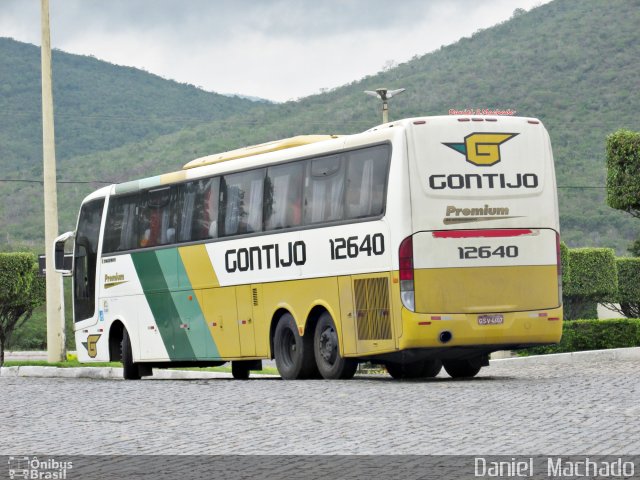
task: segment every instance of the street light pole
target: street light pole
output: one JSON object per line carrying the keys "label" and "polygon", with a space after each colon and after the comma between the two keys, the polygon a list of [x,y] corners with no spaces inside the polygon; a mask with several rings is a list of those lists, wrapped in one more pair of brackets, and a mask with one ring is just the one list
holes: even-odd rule
{"label": "street light pole", "polygon": [[54,125],[52,85],[51,52],[49,18],[49,0],[41,0],[41,29],[42,33],[41,56],[42,99],[43,143],[43,176],[44,198],[45,242],[46,270],[46,304],[47,326],[47,356],[49,362],[58,362],[64,360],[65,333],[64,328],[63,293],[62,276],[55,272],[53,249],[54,240],[58,234],[58,222]]}
{"label": "street light pole", "polygon": [[388,123],[388,100],[393,96],[401,93],[406,90],[403,88],[393,90],[389,90],[386,88],[379,88],[374,91],[365,91],[364,93],[372,96],[379,97],[382,101],[382,124]]}

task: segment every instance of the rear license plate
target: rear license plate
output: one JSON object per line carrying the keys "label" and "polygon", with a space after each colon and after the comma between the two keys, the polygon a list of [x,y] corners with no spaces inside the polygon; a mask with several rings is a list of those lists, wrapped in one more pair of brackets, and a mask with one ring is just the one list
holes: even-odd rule
{"label": "rear license plate", "polygon": [[504,316],[500,314],[495,314],[497,315],[479,315],[477,320],[479,325],[494,325],[503,324],[504,322]]}

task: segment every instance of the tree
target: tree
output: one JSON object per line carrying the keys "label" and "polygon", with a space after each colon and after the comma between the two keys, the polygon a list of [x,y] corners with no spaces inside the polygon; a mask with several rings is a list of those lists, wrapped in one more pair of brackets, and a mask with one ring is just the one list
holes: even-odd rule
{"label": "tree", "polygon": [[614,298],[617,303],[605,303],[608,309],[615,311],[629,318],[640,318],[640,258],[621,257],[616,259],[616,263],[618,278],[618,289],[617,294]]}
{"label": "tree", "polygon": [[45,302],[45,279],[37,275],[37,267],[35,256],[29,253],[0,253],[0,366],[4,364],[4,348],[14,331],[23,323],[31,317],[33,310]]}
{"label": "tree", "polygon": [[[615,132],[607,137],[607,203],[610,207],[625,211],[640,219],[640,133],[623,129]],[[640,252],[640,238],[631,246],[630,251],[636,255]]]}

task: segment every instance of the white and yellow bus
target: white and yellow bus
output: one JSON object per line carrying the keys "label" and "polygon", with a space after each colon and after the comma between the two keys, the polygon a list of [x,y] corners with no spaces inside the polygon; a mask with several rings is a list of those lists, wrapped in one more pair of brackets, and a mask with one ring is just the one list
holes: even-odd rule
{"label": "white and yellow bus", "polygon": [[356,135],[297,137],[201,158],[186,164],[181,171],[105,187],[84,198],[75,231],[59,236],[53,248],[61,261],[65,241],[72,240],[74,262],[69,272],[57,261],[58,271],[72,275],[75,333],[79,361],[123,361],[125,379],[135,379],[152,374],[152,368],[219,365],[230,361],[235,378],[246,378],[266,359],[274,359],[283,379],[313,378],[342,379],[353,377],[359,361],[385,365],[393,378],[431,377],[443,367],[451,377],[472,377],[487,363],[490,352],[558,342],[562,328],[558,209],[553,159],[548,134],[540,121],[532,118],[489,116],[446,116],[404,119]]}

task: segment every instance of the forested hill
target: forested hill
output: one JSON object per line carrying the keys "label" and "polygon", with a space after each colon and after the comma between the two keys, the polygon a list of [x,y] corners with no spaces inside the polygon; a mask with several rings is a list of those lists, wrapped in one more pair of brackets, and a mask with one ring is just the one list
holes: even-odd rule
{"label": "forested hill", "polygon": [[[155,137],[202,123],[225,118],[230,115],[255,106],[252,101],[203,91],[192,85],[180,84],[134,68],[113,65],[91,57],[74,55],[54,50],[52,56],[53,87],[57,141],[57,157],[64,158],[111,149],[129,143]],[[19,164],[41,164],[41,97],[40,47],[0,37],[0,167],[5,175]]]}
{"label": "forested hill", "polygon": [[[563,238],[572,246],[614,246],[622,253],[631,240],[640,235],[640,221],[604,206],[605,141],[608,134],[620,128],[640,130],[640,62],[636,59],[640,40],[640,0],[556,0],[526,13],[519,11],[508,21],[434,52],[328,92],[280,105],[261,105],[252,107],[250,112],[238,112],[221,121],[205,123],[148,141],[123,146],[110,152],[101,152],[62,160],[59,178],[79,180],[124,180],[179,169],[186,161],[202,155],[302,133],[350,133],[364,130],[380,122],[380,103],[362,93],[378,87],[406,88],[406,92],[391,99],[391,118],[447,114],[449,109],[482,108],[514,109],[518,115],[540,117],[550,132],[557,166]],[[37,239],[41,236],[41,208],[27,209],[20,204],[3,218],[11,233],[10,240]],[[95,186],[60,186],[61,229],[71,228],[81,197],[94,188]],[[35,198],[39,193],[38,188],[24,187],[20,193]]]}

